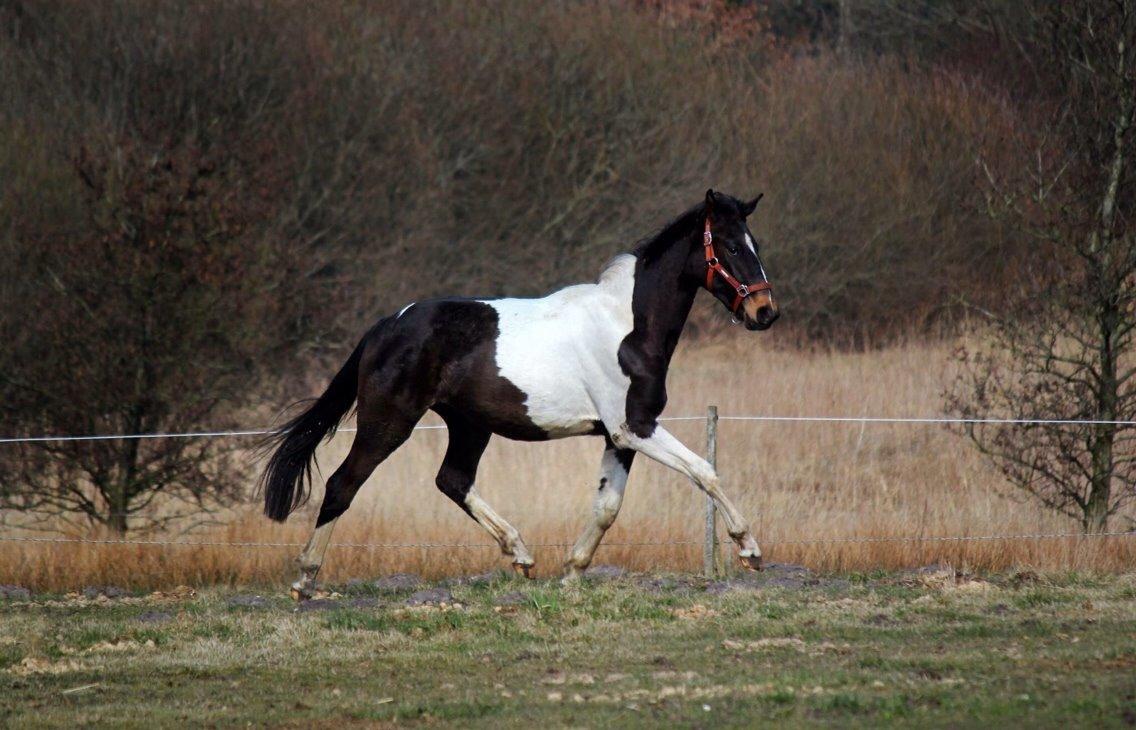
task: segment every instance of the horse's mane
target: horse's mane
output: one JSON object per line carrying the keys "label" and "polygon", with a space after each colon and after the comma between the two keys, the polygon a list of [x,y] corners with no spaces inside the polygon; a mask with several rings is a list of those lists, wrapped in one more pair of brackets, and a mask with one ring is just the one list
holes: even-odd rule
{"label": "horse's mane", "polygon": [[[639,240],[630,254],[648,264],[656,260],[676,242],[686,237],[696,230],[700,231],[706,214],[706,205],[703,201],[684,212],[669,222],[655,235]],[[741,202],[727,194],[717,193],[716,204],[734,208],[733,214],[737,214]],[[625,255],[621,254],[612,259],[601,269],[600,278]]]}
{"label": "horse's mane", "polygon": [[657,233],[652,237],[641,239],[633,250],[633,254],[647,263],[656,259],[664,253],[676,241],[689,235],[692,230],[700,226],[705,216],[706,206],[704,202],[691,208],[669,222]]}

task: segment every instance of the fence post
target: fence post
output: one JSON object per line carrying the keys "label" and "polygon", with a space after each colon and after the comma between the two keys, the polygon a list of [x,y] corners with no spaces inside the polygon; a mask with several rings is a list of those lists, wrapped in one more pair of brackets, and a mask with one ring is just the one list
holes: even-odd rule
{"label": "fence post", "polygon": [[[713,578],[717,572],[719,546],[716,531],[716,504],[707,494],[706,498],[706,511],[703,559],[704,569],[704,576]],[[707,444],[706,448],[707,460],[712,467],[716,467],[718,410],[716,405],[710,405],[707,412],[706,429]]]}

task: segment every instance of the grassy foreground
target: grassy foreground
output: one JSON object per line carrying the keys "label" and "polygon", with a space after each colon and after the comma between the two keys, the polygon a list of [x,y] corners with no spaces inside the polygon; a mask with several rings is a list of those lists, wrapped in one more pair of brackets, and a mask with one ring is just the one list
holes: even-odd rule
{"label": "grassy foreground", "polygon": [[402,721],[487,727],[556,726],[751,726],[764,721],[840,725],[1122,725],[1136,722],[1136,576],[1041,576],[1025,573],[958,579],[953,571],[824,577],[786,566],[718,583],[682,576],[637,575],[591,580],[578,587],[492,576],[452,585],[404,585],[398,580],[341,587],[342,595],[297,607],[283,596],[190,589],[140,596],[72,595],[0,600],[0,724],[7,726],[308,725],[347,726]]}

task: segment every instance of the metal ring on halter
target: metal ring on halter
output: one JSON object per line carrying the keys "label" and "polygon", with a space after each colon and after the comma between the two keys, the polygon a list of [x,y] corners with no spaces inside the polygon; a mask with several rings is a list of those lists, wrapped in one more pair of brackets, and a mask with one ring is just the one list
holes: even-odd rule
{"label": "metal ring on halter", "polygon": [[748,288],[746,284],[742,284],[737,287],[737,294],[743,298],[747,297],[750,293]]}

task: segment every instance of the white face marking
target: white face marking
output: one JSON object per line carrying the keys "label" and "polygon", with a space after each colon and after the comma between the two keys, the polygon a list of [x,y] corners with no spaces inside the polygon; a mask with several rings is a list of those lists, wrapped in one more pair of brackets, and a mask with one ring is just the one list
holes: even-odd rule
{"label": "white face marking", "polygon": [[[747,232],[745,235],[745,243],[754,254],[757,255],[755,243],[751,235]],[[763,280],[768,281],[767,275],[759,258],[758,260],[759,270]]]}
{"label": "white face marking", "polygon": [[396,319],[400,317],[410,308],[414,306],[415,302],[411,302],[411,303],[407,305],[398,312],[396,316]]}

